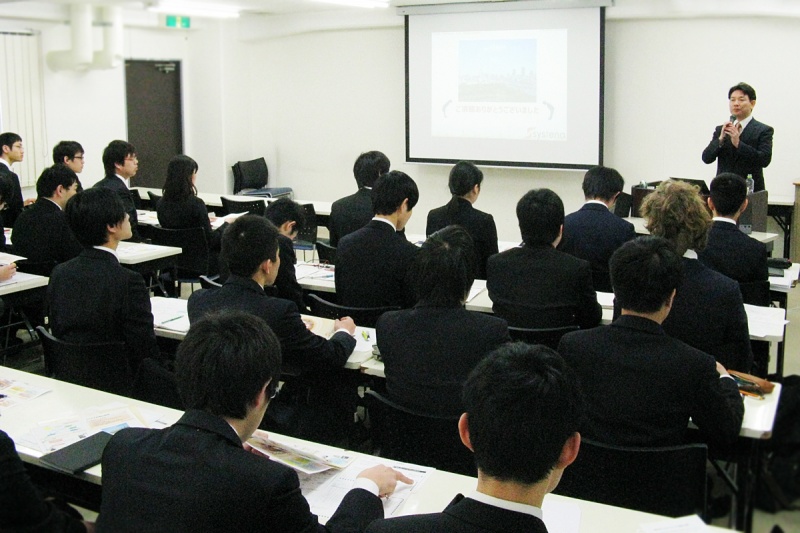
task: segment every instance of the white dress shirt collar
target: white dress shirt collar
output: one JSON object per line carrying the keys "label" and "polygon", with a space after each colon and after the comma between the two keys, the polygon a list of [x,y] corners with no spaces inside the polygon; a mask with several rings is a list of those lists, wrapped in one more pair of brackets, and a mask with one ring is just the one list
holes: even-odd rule
{"label": "white dress shirt collar", "polygon": [[377,217],[373,217],[372,220],[377,220],[385,223],[390,225],[396,232],[397,230],[397,229],[395,225],[390,220],[375,216]]}
{"label": "white dress shirt collar", "polygon": [[110,253],[119,261],[119,257],[116,251],[116,250],[103,246],[94,246],[93,248],[104,251]]}
{"label": "white dress shirt collar", "polygon": [[2,158],[0,158],[0,162],[2,163],[9,168],[10,171],[11,169],[11,165],[6,159]]}
{"label": "white dress shirt collar", "polygon": [[717,216],[712,219],[715,222],[719,221],[722,222],[727,222],[735,225],[739,224],[734,220],[730,218]]}
{"label": "white dress shirt collar", "polygon": [[114,174],[125,184],[126,188],[130,189],[130,180],[123,177],[117,174]]}
{"label": "white dress shirt collar", "polygon": [[698,255],[696,251],[692,249],[687,249],[683,256],[685,258],[694,259],[698,259]]}
{"label": "white dress shirt collar", "polygon": [[742,125],[742,131],[748,125],[753,118],[752,114],[748,116],[748,117],[738,123]]}
{"label": "white dress shirt collar", "polygon": [[608,207],[604,202],[597,200],[587,200],[585,203],[585,205],[592,204],[596,204],[601,205],[604,207],[608,208]]}
{"label": "white dress shirt collar", "polygon": [[540,519],[544,519],[541,508],[531,505],[508,501],[479,492],[476,490],[471,493],[468,497],[479,502],[496,507],[507,510],[531,515]]}
{"label": "white dress shirt collar", "polygon": [[56,205],[59,209],[63,211],[62,207],[56,202],[49,198],[45,198],[45,200],[49,201]]}

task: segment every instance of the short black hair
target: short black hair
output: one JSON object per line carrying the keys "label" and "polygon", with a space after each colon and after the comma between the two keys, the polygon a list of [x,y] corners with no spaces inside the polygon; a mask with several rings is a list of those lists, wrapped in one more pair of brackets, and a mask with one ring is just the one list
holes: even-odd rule
{"label": "short black hair", "polygon": [[174,156],[169,162],[167,169],[167,176],[162,191],[163,197],[168,201],[172,201],[176,202],[185,201],[197,194],[196,188],[192,181],[193,174],[199,170],[199,166],[193,158],[182,154]]}
{"label": "short black hair", "polygon": [[370,151],[361,154],[356,160],[354,164],[353,171],[355,178],[359,187],[372,187],[379,176],[389,171],[390,167],[390,161],[386,155],[379,151]]}
{"label": "short black hair", "polygon": [[116,175],[116,164],[125,165],[125,158],[136,155],[136,149],[131,143],[121,140],[114,140],[104,149],[102,159],[106,175],[111,176]]}
{"label": "short black hair", "polygon": [[410,276],[414,283],[417,301],[438,306],[458,306],[463,303],[474,281],[477,266],[473,240],[469,233],[462,227],[457,225],[450,225],[434,233],[423,243],[419,252],[415,255],[410,271]]}
{"label": "short black hair", "polygon": [[413,179],[406,174],[400,171],[391,171],[379,177],[375,183],[372,192],[373,210],[376,215],[391,215],[399,209],[405,199],[408,198],[408,209],[412,210],[419,200],[419,192],[416,184]]}
{"label": "short black hair", "polygon": [[18,134],[11,132],[5,132],[0,135],[0,152],[2,152],[2,147],[6,146],[11,149],[16,142],[21,142],[22,138]]}
{"label": "short black hair", "polygon": [[471,162],[462,161],[457,163],[450,171],[448,184],[451,194],[458,196],[463,196],[469,193],[476,185],[480,185],[483,180],[483,174],[481,170]]}
{"label": "short black hair", "polygon": [[37,196],[41,198],[48,198],[54,195],[59,185],[67,189],[73,186],[78,180],[77,174],[64,164],[55,164],[45,169],[37,180],[36,186]]}
{"label": "short black hair", "polygon": [[610,260],[610,277],[616,301],[621,308],[640,313],[652,313],[660,310],[669,298],[673,290],[677,289],[682,282],[683,276],[683,264],[681,256],[677,252],[673,243],[661,237],[645,236],[627,242],[614,252]]}
{"label": "short black hair", "polygon": [[244,277],[251,277],[258,269],[261,264],[268,259],[273,261],[277,260],[278,250],[278,238],[279,232],[275,225],[265,218],[257,215],[245,215],[238,218],[225,229],[222,238],[222,246],[221,253],[228,266],[230,273]]}
{"label": "short black hair", "polygon": [[741,91],[752,101],[756,101],[756,92],[754,88],[748,84],[744,82],[739,82],[739,83],[731,87],[728,92],[729,100],[733,92],[737,91]]}
{"label": "short black hair", "polygon": [[277,227],[279,227],[289,221],[295,221],[297,231],[305,225],[305,211],[301,205],[288,198],[284,197],[268,203],[264,216],[269,220]]}
{"label": "short black hair", "polygon": [[747,197],[747,184],[744,178],[734,173],[721,173],[713,179],[710,185],[710,196],[714,206],[719,215],[727,217],[735,215],[744,202]]}
{"label": "short black hair", "polygon": [[78,154],[82,155],[85,153],[81,144],[75,141],[60,141],[53,149],[53,160],[54,164],[63,164],[65,157],[71,161]]}
{"label": "short black hair", "polygon": [[610,167],[596,166],[589,169],[585,174],[582,186],[585,198],[588,199],[598,198],[607,201],[611,200],[615,195],[623,190],[624,186],[624,180],[618,171]]}
{"label": "short black hair", "polygon": [[186,409],[198,409],[220,417],[244,419],[250,407],[265,384],[270,383],[269,391],[274,390],[278,383],[281,365],[281,351],[279,341],[263,318],[241,311],[227,310],[217,313],[212,313],[193,323],[185,338],[178,347],[176,355],[176,370],[179,393]]}
{"label": "short black hair", "polygon": [[550,473],[558,461],[566,441],[579,430],[584,414],[584,404],[577,377],[557,352],[549,347],[518,342],[502,345],[479,362],[468,377],[463,390],[463,402],[467,416],[470,440],[478,468],[484,474],[502,481],[511,481],[528,485],[541,481]]}
{"label": "short black hair", "polygon": [[532,189],[520,199],[516,208],[516,212],[523,241],[527,244],[551,244],[558,237],[560,228],[564,221],[564,208],[563,203],[559,196],[551,189]]}
{"label": "short black hair", "polygon": [[68,224],[77,238],[85,247],[100,246],[108,242],[108,227],[117,225],[125,220],[126,211],[121,199],[115,191],[107,188],[91,188],[80,192],[73,196],[67,204],[65,212]]}

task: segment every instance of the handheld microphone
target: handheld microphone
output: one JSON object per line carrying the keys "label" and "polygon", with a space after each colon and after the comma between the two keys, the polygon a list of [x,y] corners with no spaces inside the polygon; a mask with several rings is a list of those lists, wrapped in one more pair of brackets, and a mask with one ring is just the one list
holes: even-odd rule
{"label": "handheld microphone", "polygon": [[736,116],[732,114],[731,114],[729,118],[729,120],[732,124],[733,123],[736,121]]}

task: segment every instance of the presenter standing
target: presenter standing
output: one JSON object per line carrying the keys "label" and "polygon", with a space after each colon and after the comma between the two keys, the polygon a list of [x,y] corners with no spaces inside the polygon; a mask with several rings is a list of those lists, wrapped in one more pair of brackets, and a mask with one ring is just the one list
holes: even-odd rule
{"label": "presenter standing", "polygon": [[725,124],[716,127],[711,141],[702,154],[702,159],[707,165],[717,159],[717,175],[724,172],[732,172],[744,178],[752,177],[755,191],[765,190],[763,170],[771,161],[774,128],[753,119],[752,112],[756,102],[756,92],[750,85],[741,82],[729,89],[730,119]]}

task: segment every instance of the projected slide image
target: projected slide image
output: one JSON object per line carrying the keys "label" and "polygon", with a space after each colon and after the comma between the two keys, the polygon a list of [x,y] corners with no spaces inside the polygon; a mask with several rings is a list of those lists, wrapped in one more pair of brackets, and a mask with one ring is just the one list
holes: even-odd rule
{"label": "projected slide image", "polygon": [[508,39],[504,40],[464,40],[459,43],[459,74],[458,99],[462,102],[536,102],[536,55],[537,41],[533,39]]}

